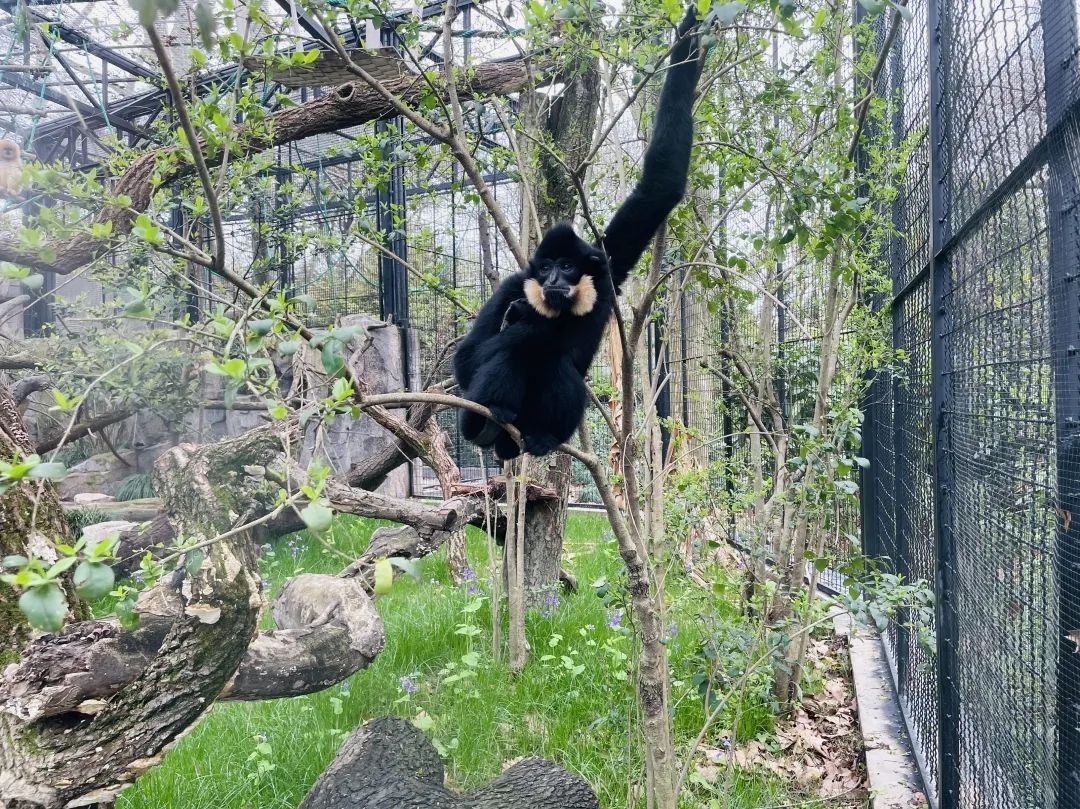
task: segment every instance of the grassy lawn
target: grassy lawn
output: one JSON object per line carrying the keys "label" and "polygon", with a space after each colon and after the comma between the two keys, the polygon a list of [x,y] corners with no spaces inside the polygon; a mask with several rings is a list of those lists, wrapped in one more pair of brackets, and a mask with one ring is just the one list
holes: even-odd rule
{"label": "grassy lawn", "polygon": [[[377,605],[386,625],[386,647],[371,667],[341,686],[312,696],[257,703],[218,704],[168,755],[164,763],[134,785],[116,804],[123,809],[294,808],[333,756],[343,737],[369,717],[389,714],[417,717],[446,758],[449,784],[468,789],[495,777],[506,760],[529,755],[545,756],[579,773],[594,786],[604,807],[628,807],[628,784],[643,777],[640,749],[627,730],[636,723],[636,701],[626,671],[632,651],[625,610],[620,613],[617,602],[621,567],[603,515],[574,513],[569,520],[567,566],[579,577],[580,591],[529,615],[528,633],[533,655],[524,673],[515,679],[491,655],[489,605],[486,598],[486,543],[478,533],[469,536],[469,558],[479,571],[478,594],[451,584],[442,554],[421,561],[419,582],[403,575]],[[733,604],[733,591],[710,594],[669,581],[671,609],[668,615],[677,734],[682,747],[697,735],[704,713],[696,685],[702,669],[729,655],[731,671],[738,671],[740,650],[748,647]],[[715,787],[698,783],[684,802],[687,807],[718,807],[825,806],[814,800],[801,801],[775,780],[723,771]],[[275,589],[289,576],[301,572],[337,572],[347,561],[303,534],[281,540],[264,558],[263,574]],[[738,726],[740,738],[767,737],[773,722],[763,687],[753,686],[740,702],[738,715],[725,716],[710,741],[715,745],[728,727]],[[342,519],[334,528],[331,543],[351,558],[363,550],[377,522]],[[593,584],[608,581],[607,604]]]}

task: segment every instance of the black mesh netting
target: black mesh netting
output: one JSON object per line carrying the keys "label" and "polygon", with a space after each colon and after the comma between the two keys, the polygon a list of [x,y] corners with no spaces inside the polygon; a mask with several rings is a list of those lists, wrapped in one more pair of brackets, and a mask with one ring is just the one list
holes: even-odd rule
{"label": "black mesh netting", "polygon": [[910,4],[915,18],[902,31],[880,90],[889,108],[895,142],[912,146],[912,157],[892,212],[897,234],[887,251],[894,280],[891,309],[895,345],[908,353],[899,373],[874,380],[868,398],[868,439],[873,463],[864,480],[864,549],[897,572],[932,583],[937,601],[936,652],[924,649],[902,628],[893,625],[884,636],[900,698],[933,803],[938,807],[1051,809],[1080,806],[1080,475],[1080,108],[1077,24],[1080,2],[1061,0],[918,0]]}

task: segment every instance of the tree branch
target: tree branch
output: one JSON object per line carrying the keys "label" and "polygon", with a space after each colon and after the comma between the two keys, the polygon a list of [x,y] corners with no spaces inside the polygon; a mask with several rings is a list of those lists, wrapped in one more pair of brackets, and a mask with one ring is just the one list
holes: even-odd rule
{"label": "tree branch", "polygon": [[[131,204],[125,208],[110,204],[94,218],[97,223],[112,223],[112,233],[107,237],[95,237],[87,233],[81,233],[53,246],[54,259],[46,260],[40,251],[26,248],[16,241],[0,241],[0,260],[67,275],[118,246],[131,229],[137,213],[149,207],[155,189],[195,174],[196,168],[190,161],[177,161],[155,177],[163,159],[187,150],[180,147],[168,147],[148,152],[134,161],[117,181],[113,194],[130,196]],[[253,131],[241,130],[237,140],[228,150],[232,158],[236,159],[311,136],[356,126],[398,111],[387,97],[364,83],[354,82],[337,88],[319,99],[275,113]],[[457,89],[462,95],[475,98],[519,92],[530,82],[530,74],[523,61],[482,63],[459,79]],[[391,97],[402,102],[416,101],[431,90],[420,77],[406,76],[379,86]],[[227,150],[223,149],[206,159],[207,168],[219,165]]]}

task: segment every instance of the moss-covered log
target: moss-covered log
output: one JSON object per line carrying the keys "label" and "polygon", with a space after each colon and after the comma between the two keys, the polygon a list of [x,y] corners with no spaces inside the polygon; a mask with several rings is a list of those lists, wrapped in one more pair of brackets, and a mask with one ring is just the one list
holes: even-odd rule
{"label": "moss-covered log", "polygon": [[334,761],[319,779],[301,805],[299,809],[404,809],[409,806],[430,809],[599,809],[599,800],[583,779],[551,762],[536,758],[526,759],[513,765],[484,787],[467,794],[455,794],[444,787],[443,763],[434,747],[424,734],[407,721],[392,717],[382,717],[370,721],[346,740]]}

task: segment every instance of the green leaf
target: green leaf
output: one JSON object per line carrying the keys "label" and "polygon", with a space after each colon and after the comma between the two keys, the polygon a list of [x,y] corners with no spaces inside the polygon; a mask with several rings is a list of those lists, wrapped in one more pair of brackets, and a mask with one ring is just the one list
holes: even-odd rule
{"label": "green leaf", "polygon": [[419,568],[414,561],[403,557],[390,557],[388,561],[395,567],[412,578],[416,581],[420,581],[421,576]]}
{"label": "green leaf", "polygon": [[741,2],[732,2],[719,5],[714,10],[715,18],[723,25],[731,25],[739,15],[743,13],[747,7],[745,3]]}
{"label": "green leaf", "polygon": [[144,28],[149,28],[153,26],[157,16],[157,5],[155,0],[129,0],[130,7],[138,12],[139,22]]}
{"label": "green leaf", "polygon": [[890,0],[890,4],[901,16],[906,22],[911,22],[913,18],[913,14],[910,8],[906,5],[902,5],[892,0]]}
{"label": "green leaf", "polygon": [[18,605],[32,627],[46,631],[56,632],[62,628],[67,609],[66,600],[63,593],[57,584],[53,583],[28,588],[20,597]]}
{"label": "green leaf", "polygon": [[199,0],[195,12],[195,18],[201,42],[205,48],[209,49],[213,48],[216,23],[212,9],[208,0]]}
{"label": "green leaf", "polygon": [[124,305],[124,312],[130,316],[137,317],[147,315],[150,311],[144,298],[138,298]]}
{"label": "green leaf", "polygon": [[57,577],[75,564],[77,558],[72,556],[62,558],[53,564],[46,572],[46,578],[53,579]]}
{"label": "green leaf", "polygon": [[22,285],[28,289],[34,291],[41,289],[44,283],[45,279],[42,274],[35,273],[26,277],[21,280]]}
{"label": "green leaf", "polygon": [[36,464],[27,474],[28,477],[36,479],[58,480],[66,476],[68,470],[63,463],[54,462]]}
{"label": "green leaf", "polygon": [[116,614],[124,628],[130,631],[137,629],[139,625],[139,615],[136,609],[136,602],[134,594],[117,602],[114,608]]}
{"label": "green leaf", "polygon": [[377,595],[385,595],[391,591],[393,580],[393,567],[388,559],[382,558],[376,561],[374,568],[374,593]]}
{"label": "green leaf", "polygon": [[200,568],[205,558],[205,554],[202,549],[196,548],[186,553],[184,557],[184,568],[188,576],[193,576]]}
{"label": "green leaf", "polygon": [[324,370],[327,374],[332,376],[338,374],[344,367],[344,358],[342,350],[342,345],[337,339],[329,339],[323,346],[320,353],[322,365]]}
{"label": "green leaf", "polygon": [[20,568],[28,564],[29,560],[27,557],[19,555],[9,555],[4,557],[0,562],[0,566],[7,568]]}
{"label": "green leaf", "polygon": [[858,0],[859,4],[870,14],[876,14],[880,13],[886,9],[888,5],[887,0]]}
{"label": "green leaf", "polygon": [[248,324],[252,333],[259,337],[263,337],[271,332],[276,321],[272,318],[253,320]]}
{"label": "green leaf", "polygon": [[461,662],[465,665],[471,668],[475,668],[479,662],[479,656],[476,652],[471,652],[461,656]]}
{"label": "green leaf", "polygon": [[89,601],[95,601],[104,597],[113,589],[115,578],[113,571],[109,566],[98,562],[83,562],[75,570],[72,580],[80,596]]}
{"label": "green leaf", "polygon": [[210,373],[216,375],[229,377],[235,379],[242,379],[246,369],[246,364],[242,358],[232,358],[222,363],[212,362],[208,363],[204,368]]}
{"label": "green leaf", "polygon": [[331,509],[320,503],[315,502],[309,504],[300,511],[300,515],[307,528],[318,533],[325,531],[330,528],[333,520],[333,513]]}
{"label": "green leaf", "polygon": [[277,349],[279,354],[284,357],[288,357],[294,355],[300,349],[300,342],[295,340],[286,340],[279,344]]}

